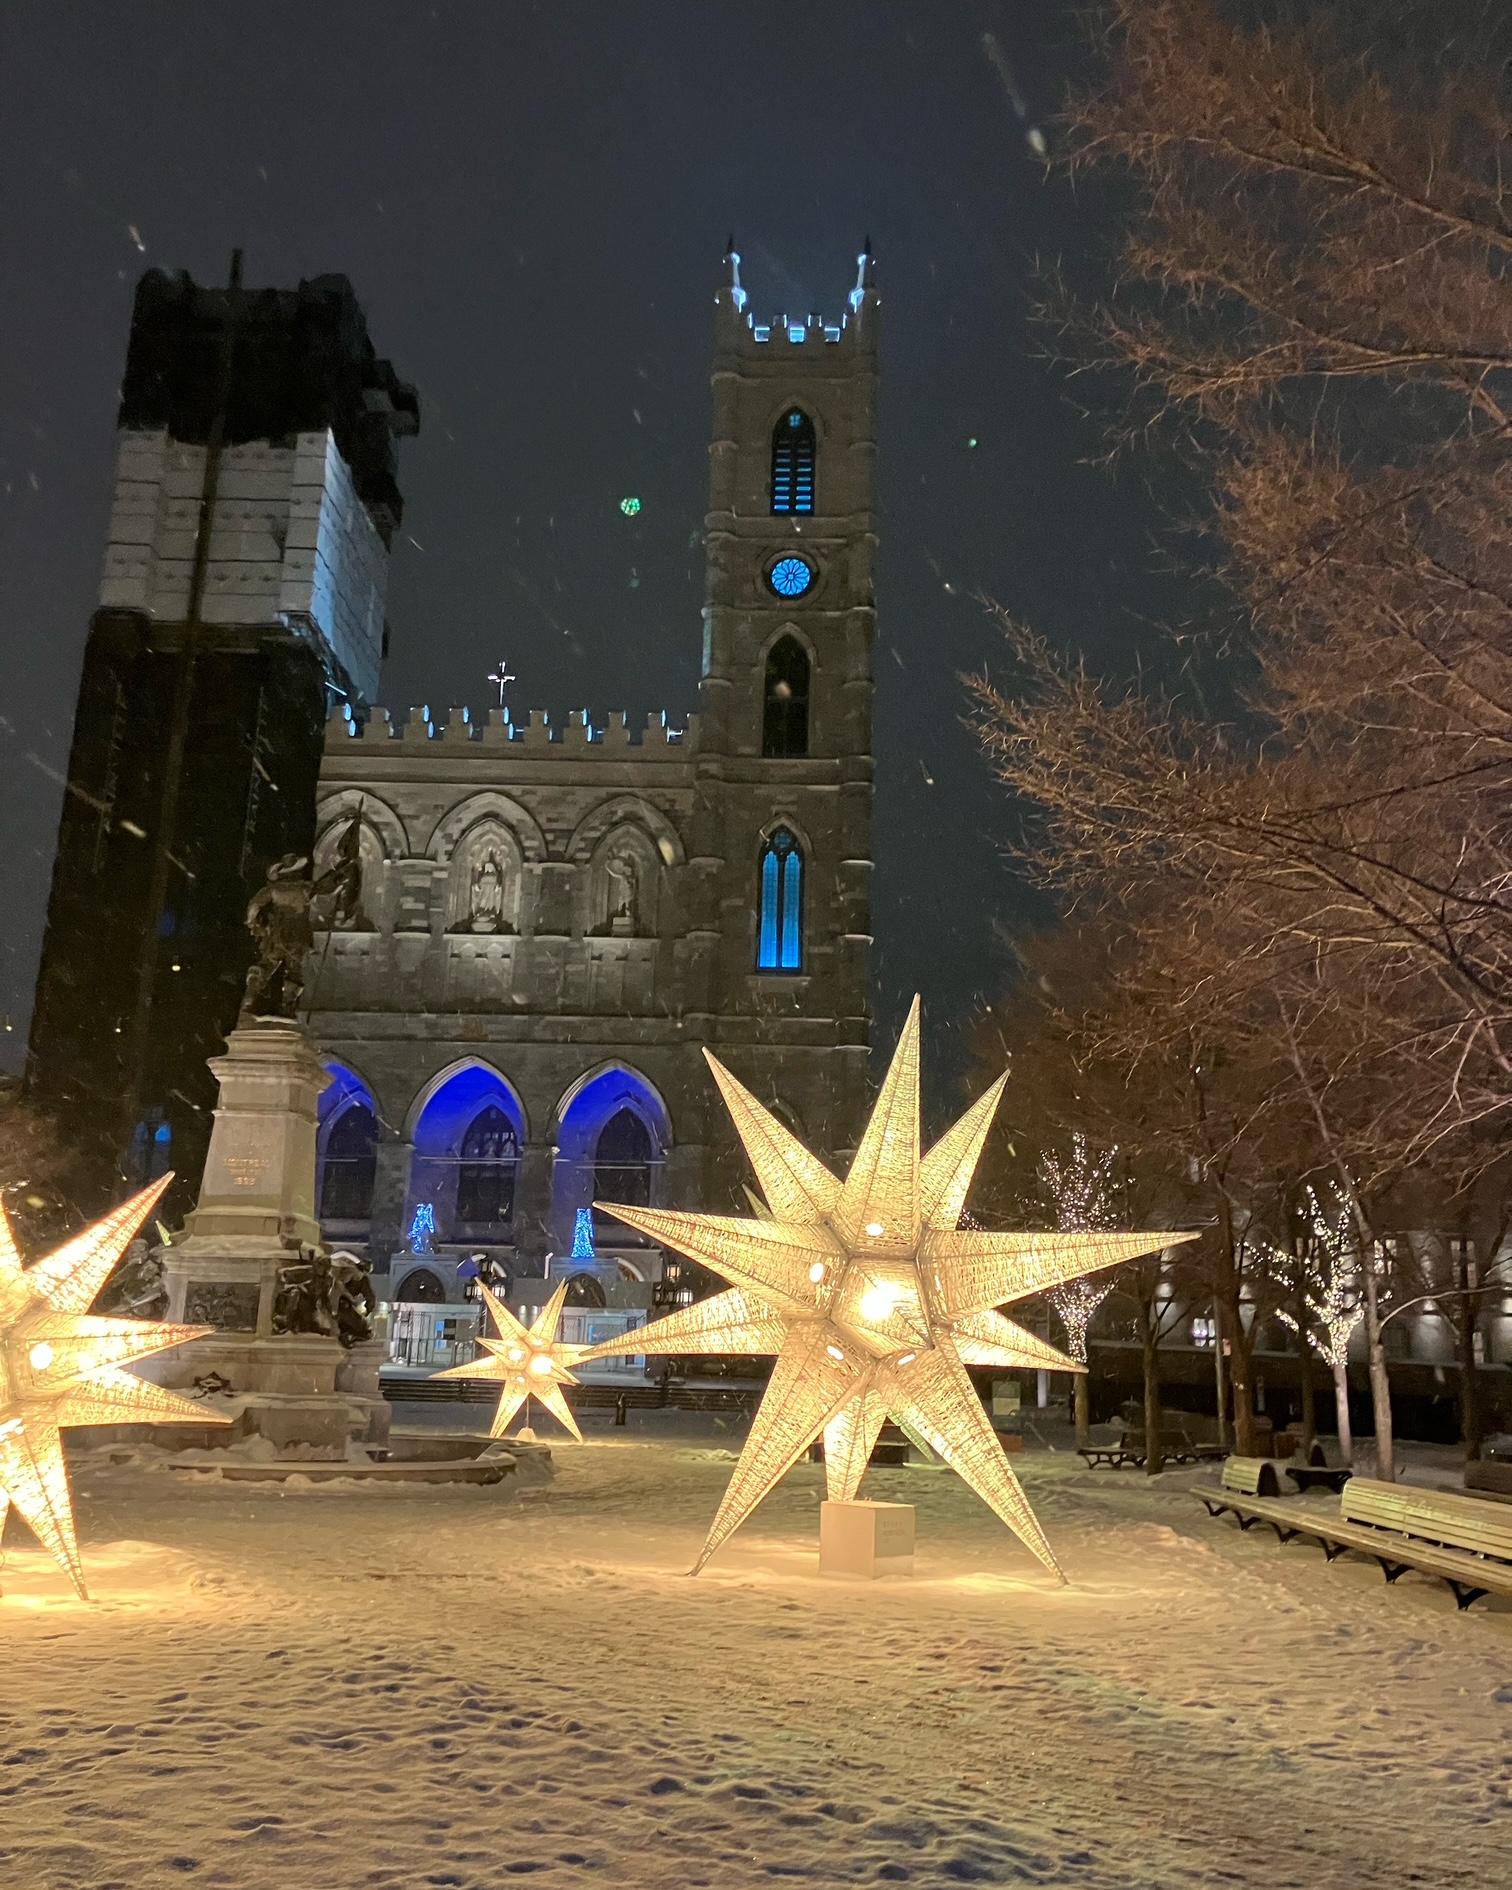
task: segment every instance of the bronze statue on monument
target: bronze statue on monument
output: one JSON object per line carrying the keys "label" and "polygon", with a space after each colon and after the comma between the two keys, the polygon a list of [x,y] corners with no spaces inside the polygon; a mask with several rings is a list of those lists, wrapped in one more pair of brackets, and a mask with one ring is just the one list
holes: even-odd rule
{"label": "bronze statue on monument", "polygon": [[327,925],[349,924],[360,911],[362,883],[360,850],[362,813],[359,806],[339,838],[330,867],[315,877],[309,855],[287,854],[271,864],[265,882],[249,902],[245,921],[253,940],[255,954],[247,975],[238,1022],[244,1024],[259,1018],[295,1019],[303,999],[305,963],[315,943],[314,908],[321,905]]}

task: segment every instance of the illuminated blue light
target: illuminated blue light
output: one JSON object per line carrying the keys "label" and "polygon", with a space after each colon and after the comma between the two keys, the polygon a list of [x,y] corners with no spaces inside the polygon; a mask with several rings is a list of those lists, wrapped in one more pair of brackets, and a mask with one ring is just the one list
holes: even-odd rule
{"label": "illuminated blue light", "polygon": [[436,1231],[435,1207],[427,1201],[416,1205],[409,1229],[409,1242],[411,1251],[417,1255],[430,1255],[433,1251],[433,1241]]}
{"label": "illuminated blue light", "polygon": [[575,1212],[573,1234],[570,1256],[574,1261],[593,1262],[597,1259],[593,1238],[592,1211],[587,1207],[580,1207]]}
{"label": "illuminated blue light", "polygon": [[780,827],[765,844],[759,865],[757,970],[777,972],[796,972],[802,970],[802,906],[804,861],[794,834]]}
{"label": "illuminated blue light", "polygon": [[814,569],[805,559],[795,556],[786,556],[776,561],[768,576],[768,583],[775,594],[785,598],[799,598],[810,589],[814,581]]}
{"label": "illuminated blue light", "polygon": [[791,343],[800,344],[804,341],[806,333],[805,325],[798,323],[789,323],[787,331]]}

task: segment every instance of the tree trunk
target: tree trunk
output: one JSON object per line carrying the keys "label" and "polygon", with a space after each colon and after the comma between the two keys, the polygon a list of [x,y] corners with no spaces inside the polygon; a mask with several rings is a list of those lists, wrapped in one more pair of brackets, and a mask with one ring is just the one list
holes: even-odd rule
{"label": "tree trunk", "polygon": [[1084,1372],[1075,1375],[1073,1380],[1075,1435],[1078,1449],[1088,1447],[1090,1435],[1090,1411],[1089,1374]]}
{"label": "tree trunk", "polygon": [[1308,1334],[1309,1313],[1304,1292],[1299,1288],[1293,1302],[1293,1313],[1299,1370],[1301,1446],[1304,1461],[1311,1450],[1317,1433],[1316,1393],[1312,1369],[1312,1349]]}
{"label": "tree trunk", "polygon": [[1468,1243],[1462,1239],[1458,1243],[1455,1284],[1458,1290],[1455,1324],[1460,1376],[1460,1415],[1462,1439],[1466,1460],[1477,1460],[1481,1455],[1483,1432],[1475,1351],[1475,1338],[1478,1322],[1477,1267],[1468,1250]]}
{"label": "tree trunk", "polygon": [[1234,1418],[1235,1450],[1240,1456],[1253,1456],[1256,1451],[1251,1355],[1253,1343],[1253,1331],[1246,1334],[1236,1298],[1225,1310],[1225,1322],[1232,1326],[1229,1368]]}
{"label": "tree trunk", "polygon": [[1374,1257],[1368,1250],[1362,1258],[1361,1271],[1364,1289],[1366,1343],[1375,1432],[1376,1475],[1386,1481],[1395,1481],[1394,1443],[1390,1387],[1379,1310]]}
{"label": "tree trunk", "polygon": [[1217,1432],[1218,1441],[1226,1452],[1231,1448],[1231,1433],[1228,1416],[1227,1378],[1222,1340],[1222,1323],[1216,1299],[1213,1304],[1214,1346],[1214,1363],[1216,1398]]}
{"label": "tree trunk", "polygon": [[1154,1323],[1160,1316],[1157,1306],[1145,1310],[1142,1326],[1144,1393],[1144,1422],[1147,1453],[1145,1467],[1147,1475],[1157,1475],[1163,1468],[1161,1437],[1163,1420],[1159,1371],[1158,1345]]}
{"label": "tree trunk", "polygon": [[1228,1370],[1232,1401],[1235,1449],[1239,1455],[1255,1455],[1254,1416],[1250,1366],[1251,1335],[1246,1335],[1241,1311],[1242,1290],[1235,1254],[1237,1245],[1232,1204],[1225,1190],[1219,1189],[1220,1237],[1216,1259],[1217,1275],[1215,1296],[1219,1351],[1225,1338],[1229,1341]]}
{"label": "tree trunk", "polygon": [[1348,1386],[1347,1362],[1332,1366],[1336,1406],[1336,1415],[1341,1465],[1350,1466],[1353,1462],[1353,1449]]}

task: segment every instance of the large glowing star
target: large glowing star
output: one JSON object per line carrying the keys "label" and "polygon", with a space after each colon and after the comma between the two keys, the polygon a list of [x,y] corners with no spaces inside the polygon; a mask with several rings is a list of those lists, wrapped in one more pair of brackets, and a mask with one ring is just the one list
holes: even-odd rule
{"label": "large glowing star", "polygon": [[172,1178],[166,1176],[50,1254],[25,1268],[3,1208],[0,1204],[0,1528],[12,1503],[69,1577],[80,1597],[87,1599],[60,1433],[66,1427],[97,1424],[220,1421],[201,1406],[123,1370],[123,1366],[206,1334],[212,1328],[91,1315],[86,1311]]}
{"label": "large glowing star", "polygon": [[775,1354],[769,1385],[694,1572],[751,1513],[820,1432],[824,1432],[828,1490],[831,1500],[854,1499],[882,1424],[889,1416],[933,1448],[1052,1572],[1061,1574],[966,1370],[969,1365],[1085,1369],[994,1309],[1067,1280],[1194,1237],[1164,1232],[989,1233],[958,1228],[970,1182],[1006,1077],[1000,1080],[921,1158],[919,1110],[919,1003],[916,998],[849,1173],[843,1184],[712,1057],[708,1060],[765,1195],[771,1218],[742,1219],[599,1203],[608,1213],[724,1275],[733,1288],[585,1353],[586,1360],[627,1353]]}
{"label": "large glowing star", "polygon": [[580,1443],[583,1439],[560,1387],[578,1383],[567,1367],[577,1359],[583,1348],[557,1342],[556,1334],[568,1286],[563,1282],[528,1330],[486,1286],[480,1290],[500,1336],[478,1340],[490,1355],[436,1374],[440,1378],[497,1380],[502,1388],[490,1432],[493,1438],[501,1437],[526,1398],[535,1397]]}

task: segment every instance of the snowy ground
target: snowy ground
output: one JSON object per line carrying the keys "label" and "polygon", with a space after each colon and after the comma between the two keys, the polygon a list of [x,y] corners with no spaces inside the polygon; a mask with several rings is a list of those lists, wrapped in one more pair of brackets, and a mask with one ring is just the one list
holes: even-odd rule
{"label": "snowy ground", "polygon": [[698,1581],[685,1576],[726,1477],[731,1436],[714,1422],[647,1412],[635,1427],[557,1449],[555,1483],[511,1500],[477,1489],[271,1491],[77,1459],[76,1483],[94,1606],[77,1605],[13,1530],[0,1574],[0,1884],[7,1890],[325,1890],[601,1886],[1038,1884],[1116,1890],[1264,1883],[1270,1890],[1503,1884],[1512,1848],[1512,1611],[1483,1603],[1460,1617],[1446,1591],[1413,1575],[1387,1589],[1376,1569],[1210,1520],[1183,1491],[1195,1476],[1086,1472],[1064,1454],[1021,1458],[1025,1484],[1074,1584],[1056,1591],[956,1479],[938,1471],[874,1470],[865,1493],[918,1503],[921,1549],[912,1584],[821,1583],[814,1572],[821,1471],[802,1465]]}

